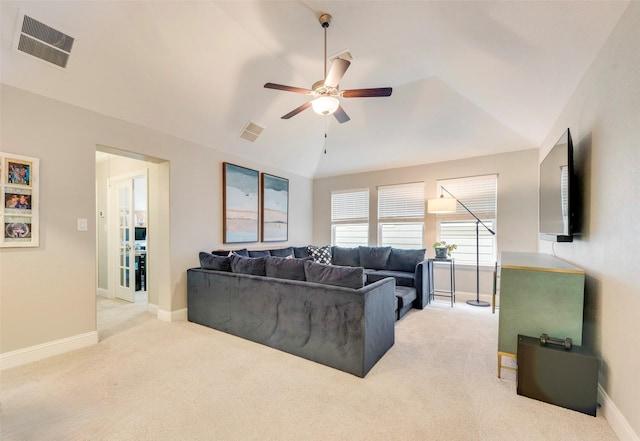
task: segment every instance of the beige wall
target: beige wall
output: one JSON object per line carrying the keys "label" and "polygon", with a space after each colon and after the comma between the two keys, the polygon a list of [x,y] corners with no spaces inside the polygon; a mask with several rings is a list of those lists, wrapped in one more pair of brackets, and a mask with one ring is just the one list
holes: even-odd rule
{"label": "beige wall", "polygon": [[555,255],[584,269],[587,276],[586,289],[584,342],[595,349],[601,358],[600,384],[606,392],[603,410],[621,440],[640,439],[640,332],[640,275],[637,250],[640,243],[640,94],[640,2],[631,2],[624,16],[575,92],[541,148],[540,162],[567,127],[571,128],[577,165],[584,197],[584,211],[583,234],[572,243],[558,243],[540,242],[540,251]]}
{"label": "beige wall", "polygon": [[[408,167],[314,180],[314,221],[313,238],[315,244],[327,244],[331,242],[330,225],[330,200],[332,191],[349,189],[368,188],[370,193],[370,245],[376,245],[377,208],[377,186],[403,183],[425,181],[425,199],[437,197],[437,180],[441,179],[490,174],[498,174],[498,219],[496,227],[497,237],[497,244],[499,251],[537,251],[537,196],[538,150],[525,150],[516,152],[431,164],[425,164]],[[458,265],[456,272],[456,287],[460,294],[476,292],[476,278],[475,266],[466,266]],[[436,238],[435,226],[436,222],[435,216],[427,214],[425,221],[425,245],[431,258],[434,253],[431,247]],[[483,268],[481,274],[480,293],[488,296],[492,290],[492,268]],[[448,281],[448,276],[441,271],[437,271],[434,277],[437,289],[441,281]]]}
{"label": "beige wall", "polygon": [[[221,162],[227,161],[290,179],[290,221],[289,241],[278,245],[307,243],[311,241],[311,205],[312,183],[309,179],[219,153],[215,150],[3,85],[0,90],[1,109],[0,143],[3,151],[40,158],[40,246],[36,248],[4,249],[0,251],[0,289],[1,295],[0,324],[0,350],[2,354],[92,332],[96,330],[96,196],[95,151],[97,146],[106,146],[158,159],[158,176],[150,176],[150,184],[167,194],[170,205],[160,207],[157,214],[149,219],[157,228],[165,228],[169,234],[157,250],[166,258],[164,273],[157,274],[158,306],[167,316],[186,307],[186,269],[198,265],[198,251],[222,247],[221,202]],[[78,232],[75,225],[78,218],[89,219],[89,232]]]}

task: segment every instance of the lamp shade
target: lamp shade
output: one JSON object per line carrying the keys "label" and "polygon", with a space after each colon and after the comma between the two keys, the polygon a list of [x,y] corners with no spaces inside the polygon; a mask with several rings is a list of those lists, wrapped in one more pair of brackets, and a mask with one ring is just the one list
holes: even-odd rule
{"label": "lamp shade", "polygon": [[334,113],[338,109],[339,105],[339,101],[336,97],[330,96],[320,96],[312,101],[312,105],[313,109],[317,114],[324,115],[329,115]]}
{"label": "lamp shade", "polygon": [[457,200],[454,198],[446,198],[442,196],[435,199],[428,199],[427,209],[428,213],[436,213],[434,214],[443,213],[452,213],[456,212],[456,204]]}

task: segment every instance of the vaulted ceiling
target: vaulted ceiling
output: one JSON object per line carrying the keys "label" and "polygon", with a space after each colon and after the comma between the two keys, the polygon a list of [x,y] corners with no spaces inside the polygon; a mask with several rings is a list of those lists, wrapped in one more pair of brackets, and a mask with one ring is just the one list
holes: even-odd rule
{"label": "vaulted ceiling", "polygon": [[[104,1],[1,1],[1,79],[3,83],[230,153],[308,177],[322,177],[539,147],[628,5],[627,1]],[[328,55],[347,49],[354,58],[339,87],[343,89],[391,86],[394,94],[386,98],[343,98],[340,102],[352,120],[340,125],[335,118],[316,115],[310,108],[288,120],[279,118],[310,98],[302,95],[263,88],[266,81],[307,88],[323,77],[323,30],[317,18],[323,11],[334,16],[328,31]],[[75,38],[67,68],[58,68],[12,49],[20,11]],[[266,128],[253,144],[239,137],[245,125],[250,121]]]}

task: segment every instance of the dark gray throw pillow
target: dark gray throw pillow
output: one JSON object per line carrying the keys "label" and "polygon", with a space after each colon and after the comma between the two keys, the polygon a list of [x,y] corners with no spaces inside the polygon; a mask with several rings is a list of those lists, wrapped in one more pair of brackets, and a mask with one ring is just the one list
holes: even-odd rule
{"label": "dark gray throw pillow", "polygon": [[282,257],[294,257],[294,251],[293,247],[287,247],[289,248],[277,249],[269,250],[271,256]]}
{"label": "dark gray throw pillow", "polygon": [[414,272],[417,264],[425,259],[426,254],[426,249],[404,249],[392,248],[387,265],[389,270],[397,271]]}
{"label": "dark gray throw pillow", "polygon": [[231,272],[231,258],[224,256],[220,256],[205,252],[200,252],[199,255],[200,264],[201,268],[206,269]]}
{"label": "dark gray throw pillow", "polygon": [[255,258],[245,257],[237,255],[233,255],[231,258],[231,268],[232,272],[253,275],[262,276],[266,276],[266,272],[265,265],[266,257],[259,257]]}
{"label": "dark gray throw pillow", "polygon": [[306,258],[310,256],[309,251],[307,246],[302,246],[304,247],[293,247],[294,255],[295,258]]}
{"label": "dark gray throw pillow", "polygon": [[306,281],[304,263],[306,259],[287,258],[271,256],[265,259],[265,265],[266,275],[270,277],[293,280]]}
{"label": "dark gray throw pillow", "polygon": [[306,281],[349,288],[358,289],[364,287],[364,270],[360,267],[348,267],[322,264],[311,261],[305,261],[304,266]]}
{"label": "dark gray throw pillow", "polygon": [[387,261],[390,255],[391,251],[391,247],[369,247],[359,246],[360,265],[369,269],[386,269]]}
{"label": "dark gray throw pillow", "polygon": [[357,267],[360,266],[360,256],[358,247],[350,248],[334,246],[332,249],[332,264],[336,265]]}
{"label": "dark gray throw pillow", "polygon": [[230,251],[229,255],[238,255],[242,256],[249,257],[248,250],[246,248],[242,249],[234,250]]}

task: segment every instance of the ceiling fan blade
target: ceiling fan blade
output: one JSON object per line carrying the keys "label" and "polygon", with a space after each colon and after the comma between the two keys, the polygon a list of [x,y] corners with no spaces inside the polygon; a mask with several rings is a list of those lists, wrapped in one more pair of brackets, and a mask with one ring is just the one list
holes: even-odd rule
{"label": "ceiling fan blade", "polygon": [[344,123],[350,120],[350,117],[349,117],[341,106],[339,106],[337,110],[334,112],[334,116],[335,116],[339,123]]}
{"label": "ceiling fan blade", "polygon": [[336,58],[333,62],[326,77],[325,82],[325,86],[330,87],[337,88],[340,81],[351,63],[347,60]]}
{"label": "ceiling fan blade", "polygon": [[282,116],[281,119],[288,119],[294,116],[311,106],[311,101],[310,101],[303,104],[285,115]]}
{"label": "ceiling fan blade", "polygon": [[386,87],[384,88],[379,88],[357,89],[345,90],[341,93],[344,98],[374,97],[386,97],[392,94],[392,87]]}
{"label": "ceiling fan blade", "polygon": [[309,94],[312,90],[295,87],[283,85],[272,83],[267,83],[263,85],[266,88],[279,90],[292,92],[296,93],[307,94]]}

